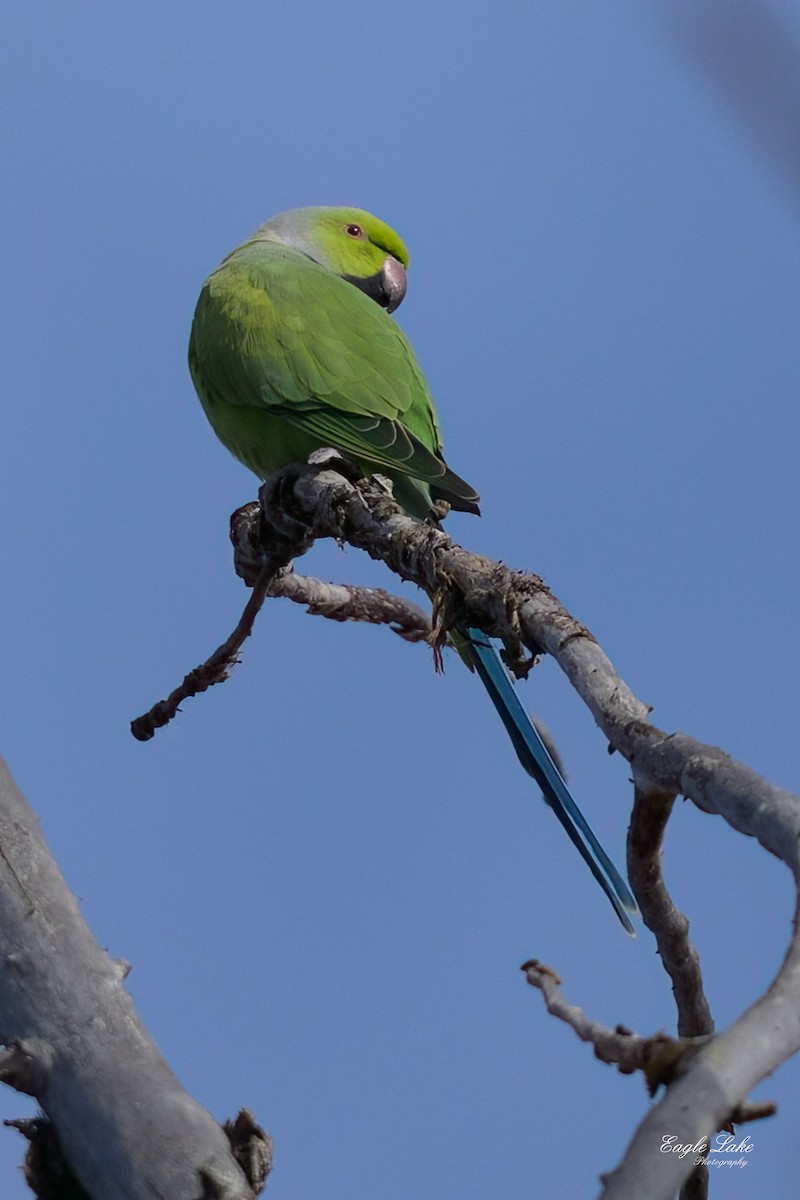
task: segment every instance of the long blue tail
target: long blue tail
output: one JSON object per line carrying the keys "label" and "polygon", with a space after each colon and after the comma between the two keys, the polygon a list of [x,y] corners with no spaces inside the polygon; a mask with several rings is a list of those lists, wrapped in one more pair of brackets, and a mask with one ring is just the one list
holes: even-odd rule
{"label": "long blue tail", "polygon": [[497,650],[480,630],[469,628],[458,630],[457,646],[459,653],[480,677],[509,735],[517,755],[524,769],[540,786],[546,803],[552,808],[608,898],[625,930],[635,936],[630,915],[638,915],[638,906],[627,884],[615,867],[595,836],[568,789],[563,777],[535,726],[519,699],[510,675]]}

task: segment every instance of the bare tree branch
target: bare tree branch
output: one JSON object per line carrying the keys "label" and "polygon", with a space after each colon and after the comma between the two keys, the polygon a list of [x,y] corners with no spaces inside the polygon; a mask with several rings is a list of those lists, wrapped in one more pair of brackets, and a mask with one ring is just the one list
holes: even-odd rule
{"label": "bare tree branch", "polygon": [[[255,620],[267,596],[282,597],[307,606],[309,613],[342,622],[351,621],[388,625],[396,634],[411,642],[424,641],[431,635],[430,620],[416,604],[380,589],[328,583],[294,574],[290,560],[303,554],[313,542],[307,526],[284,517],[282,527],[265,523],[267,510],[280,515],[281,509],[268,510],[255,501],[232,513],[230,527],[235,569],[252,590],[236,627],[205,661],[191,670],[165,700],[157,701],[147,712],[131,720],[131,732],[137,740],[148,741],[177,715],[183,702],[226,680],[237,663],[244,642],[251,635]],[[280,496],[280,477],[276,477],[276,497]]]}
{"label": "bare tree branch", "polygon": [[[529,668],[523,647],[534,657],[547,652],[560,665],[610,744],[630,762],[638,794],[631,842],[632,874],[674,985],[681,1038],[638,1039],[650,1087],[665,1084],[664,1094],[642,1122],[618,1168],[606,1177],[604,1196],[618,1200],[670,1200],[693,1171],[693,1158],[660,1152],[665,1135],[690,1146],[753,1110],[746,1098],[754,1085],[800,1048],[800,945],[796,931],[781,969],[766,994],[723,1033],[711,1035],[712,1023],[686,921],[672,906],[660,875],[659,846],[674,795],[684,795],[705,813],[717,814],[783,861],[800,884],[800,805],[796,797],[774,786],[728,756],[681,733],[665,733],[649,721],[650,710],[625,684],[589,630],[568,612],[537,575],[515,570],[456,545],[435,521],[420,522],[406,515],[393,500],[388,482],[379,477],[358,481],[334,451],[319,451],[307,464],[286,468],[261,488],[260,500],[235,514],[238,573],[251,580],[277,552],[285,562],[308,549],[315,537],[331,537],[361,549],[425,591],[435,606],[431,642],[442,646],[452,625],[463,622],[503,641],[513,668],[524,674]],[[631,1054],[632,1035],[620,1030],[607,1037],[576,1009],[571,1023],[596,1045]],[[549,993],[559,1015],[566,1020],[568,1007],[554,997],[546,973],[529,980]],[[685,1194],[698,1195],[704,1181],[696,1175]]]}
{"label": "bare tree branch", "polygon": [[166,699],[158,702],[146,713],[131,721],[131,732],[137,740],[146,741],[153,737],[156,730],[166,725],[177,713],[182,702],[227,679],[232,668],[238,661],[238,656],[244,642],[252,632],[254,621],[262,606],[270,585],[283,564],[270,562],[263,567],[235,629],[204,663],[192,669]]}
{"label": "bare tree branch", "polygon": [[678,1034],[682,1037],[698,1037],[714,1032],[714,1024],[704,991],[698,953],[688,936],[689,921],[674,905],[666,888],[661,869],[661,845],[664,831],[676,797],[672,794],[636,787],[633,812],[628,839],[628,876],[638,901],[644,923],[654,934],[662,962],[671,979],[678,1012]]}
{"label": "bare tree branch", "polygon": [[[627,863],[630,882],[638,899],[644,923],[654,934],[663,966],[670,976],[678,1012],[678,1034],[683,1037],[699,1037],[713,1033],[714,1024],[704,990],[698,953],[688,935],[690,922],[674,905],[666,887],[661,869],[661,843],[675,800],[675,795],[635,787],[633,812],[629,830]],[[709,1181],[709,1167],[700,1160],[680,1190],[680,1200],[707,1200]]]}
{"label": "bare tree branch", "polygon": [[[121,981],[127,972],[96,945],[43,840],[36,819],[0,759],[0,1041],[6,1048],[0,1065],[3,1081],[36,1097],[53,1126],[63,1157],[89,1197],[99,1200],[251,1200],[256,1193],[231,1148],[232,1139],[178,1083],[143,1026]],[[51,1137],[47,1151],[42,1151],[41,1129],[24,1128],[36,1149],[36,1173],[41,1182],[58,1147]],[[252,1120],[242,1118],[241,1141],[249,1140],[248,1163],[259,1143],[267,1160],[268,1141]]]}
{"label": "bare tree branch", "polygon": [[[321,461],[281,473],[280,506],[287,519],[306,525],[314,536],[331,536],[359,547],[426,591],[436,607],[440,640],[455,619],[477,627],[513,646],[521,642],[534,654],[546,651],[556,660],[586,704],[610,744],[629,761],[641,792],[686,796],[704,813],[716,813],[782,860],[800,883],[800,804],[795,796],[770,784],[723,752],[680,733],[665,733],[649,721],[649,708],[634,696],[588,630],[570,614],[537,576],[517,571],[457,546],[438,526],[410,519],[393,501],[382,480],[361,481],[357,486]],[[665,1133],[689,1145],[725,1126],[743,1103],[754,1085],[800,1048],[800,946],[796,932],[783,965],[769,990],[727,1030],[708,1039],[689,1058],[685,1074],[673,1081],[642,1123],[618,1168],[605,1180],[607,1198],[670,1200],[693,1170],[692,1159],[660,1152]],[[701,1008],[691,1015],[687,1007],[684,1020],[705,1021]],[[273,504],[277,493],[273,484],[266,501]]]}
{"label": "bare tree branch", "polygon": [[629,1075],[639,1070],[645,1075],[649,1092],[653,1094],[659,1086],[668,1084],[685,1070],[685,1062],[696,1054],[700,1043],[691,1040],[679,1041],[660,1033],[644,1038],[621,1026],[613,1030],[589,1018],[582,1009],[567,1002],[560,990],[561,981],[552,969],[536,960],[530,960],[521,966],[528,983],[542,992],[549,1013],[569,1025],[581,1040],[592,1044],[597,1059],[617,1066],[621,1073]]}
{"label": "bare tree branch", "polygon": [[420,607],[407,599],[393,595],[383,589],[344,584],[327,583],[315,578],[298,575],[288,570],[277,577],[268,590],[269,597],[283,597],[307,607],[308,613],[341,622],[351,621],[374,624],[386,624],[403,639],[412,642],[426,641],[431,635],[431,621]]}

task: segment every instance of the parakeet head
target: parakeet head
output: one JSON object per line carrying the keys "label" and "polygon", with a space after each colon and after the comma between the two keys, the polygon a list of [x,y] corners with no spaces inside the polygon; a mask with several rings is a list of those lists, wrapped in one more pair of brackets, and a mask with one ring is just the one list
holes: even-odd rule
{"label": "parakeet head", "polygon": [[300,251],[316,262],[354,284],[389,312],[395,311],[406,292],[406,274],[409,258],[405,245],[396,233],[385,223],[364,210],[347,207],[321,207],[314,206],[283,212],[273,217],[256,231],[255,238],[282,243]]}

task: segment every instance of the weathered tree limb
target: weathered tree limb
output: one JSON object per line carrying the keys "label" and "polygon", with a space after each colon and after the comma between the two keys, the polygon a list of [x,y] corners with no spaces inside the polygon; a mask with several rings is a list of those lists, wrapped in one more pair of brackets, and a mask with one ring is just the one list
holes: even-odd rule
{"label": "weathered tree limb", "polygon": [[383,589],[344,584],[326,583],[312,577],[296,575],[288,566],[276,571],[271,563],[265,565],[254,583],[252,593],[234,630],[206,661],[189,672],[168,697],[131,722],[131,731],[137,740],[146,741],[175,717],[182,702],[226,680],[237,662],[244,642],[252,633],[254,622],[266,598],[283,597],[305,606],[310,615],[320,615],[339,622],[349,621],[387,625],[399,636],[410,642],[425,641],[431,634],[430,620],[419,607],[406,599],[392,595]]}
{"label": "weathered tree limb", "polygon": [[[736,830],[752,837],[787,865],[800,887],[800,802],[793,795],[772,785],[722,752],[680,733],[667,734],[649,721],[649,710],[622,681],[588,629],[570,615],[538,576],[516,571],[459,547],[436,524],[414,521],[395,504],[384,482],[377,478],[355,484],[318,457],[316,462],[283,472],[279,490],[271,483],[264,508],[277,529],[284,521],[307,527],[313,536],[333,537],[365,550],[404,579],[417,583],[433,599],[438,640],[455,620],[477,627],[514,649],[521,643],[534,654],[548,652],[562,668],[614,749],[628,759],[641,794],[686,795],[702,812],[719,814]],[[800,1048],[800,939],[796,930],[781,969],[767,993],[725,1031],[704,1041],[687,1060],[685,1074],[673,1081],[639,1127],[619,1167],[604,1180],[606,1200],[669,1200],[693,1170],[692,1158],[660,1153],[665,1132],[689,1145],[725,1126],[740,1110],[753,1086]],[[692,1014],[685,1006],[686,1020],[703,1024],[707,1018],[701,1007]]]}
{"label": "weathered tree limb", "polygon": [[678,1013],[678,1036],[687,1038],[704,1036],[714,1032],[714,1023],[704,991],[699,956],[689,936],[689,921],[675,906],[667,890],[661,869],[661,843],[675,799],[674,794],[635,787],[634,804],[628,839],[628,876],[638,900],[644,923],[654,934],[662,962],[671,979]]}
{"label": "weathered tree limb", "polygon": [[[183,702],[226,680],[237,662],[244,642],[251,635],[255,620],[267,596],[287,598],[306,607],[310,615],[320,615],[339,622],[353,621],[386,625],[407,641],[425,641],[430,635],[430,620],[415,603],[380,589],[328,583],[294,574],[290,560],[303,554],[313,542],[305,525],[290,521],[280,532],[272,526],[266,538],[261,506],[254,501],[232,514],[230,536],[235,548],[235,567],[252,591],[236,627],[226,639],[203,663],[192,669],[164,700],[158,701],[145,713],[133,719],[130,728],[136,740],[146,741],[176,716]],[[268,540],[269,552],[264,552]]]}
{"label": "weathered tree limb", "polygon": [[679,733],[666,734],[649,721],[650,707],[639,701],[619,676],[589,630],[571,615],[538,576],[509,568],[486,557],[465,551],[436,525],[415,520],[399,509],[379,479],[362,480],[357,486],[326,465],[311,464],[282,473],[294,486],[282,488],[290,521],[305,522],[314,537],[333,537],[362,549],[426,591],[436,604],[440,630],[456,618],[512,645],[520,641],[534,654],[549,653],[569,678],[613,748],[632,764],[635,780],[643,790],[684,795],[705,812],[722,815],[736,830],[753,837],[788,865],[797,878],[800,867],[797,833],[800,828],[800,801],[790,793],[772,785],[721,751]]}
{"label": "weathered tree limb", "polygon": [[[629,880],[638,899],[643,920],[654,935],[663,966],[670,976],[678,1013],[678,1035],[689,1039],[713,1033],[714,1023],[704,990],[699,957],[689,935],[689,920],[675,906],[667,890],[661,868],[661,843],[676,798],[672,794],[635,787],[633,811],[629,829],[627,861]],[[700,1160],[682,1187],[679,1200],[707,1200],[709,1186],[709,1167]]]}
{"label": "weathered tree limb", "polygon": [[275,580],[268,590],[268,597],[282,597],[305,606],[310,615],[319,615],[338,622],[357,622],[388,625],[391,630],[407,641],[416,642],[428,640],[431,632],[430,619],[419,606],[404,598],[393,595],[383,589],[346,584],[328,583],[312,577],[299,575],[287,570]]}
{"label": "weathered tree limb", "polygon": [[[90,1200],[251,1200],[256,1193],[232,1150],[234,1141],[179,1084],[143,1026],[122,983],[127,970],[98,947],[43,840],[37,820],[0,759],[0,1041],[7,1048],[0,1063],[3,1081],[34,1096],[51,1122],[66,1163]],[[270,1145],[251,1120],[249,1151]]]}
{"label": "weathered tree limb", "polygon": [[[234,514],[237,571],[247,580],[255,578],[278,547],[284,562],[306,551],[316,537],[330,537],[361,549],[425,591],[435,606],[430,642],[441,647],[455,622],[475,627],[504,642],[512,669],[523,675],[531,666],[523,651],[551,654],[582,698],[613,749],[629,760],[637,793],[637,809],[632,838],[632,873],[673,982],[682,1037],[665,1045],[665,1062],[647,1064],[648,1079],[666,1085],[664,1094],[639,1127],[619,1167],[604,1179],[606,1200],[670,1200],[693,1171],[692,1157],[660,1153],[664,1134],[690,1145],[748,1114],[765,1115],[746,1102],[752,1087],[800,1048],[800,944],[796,931],[781,969],[767,993],[724,1032],[714,1035],[698,966],[682,917],[671,906],[658,866],[659,845],[674,795],[684,795],[704,812],[721,815],[734,829],[754,838],[789,867],[800,887],[800,804],[795,796],[770,784],[720,751],[680,733],[665,733],[649,721],[650,709],[624,684],[589,630],[568,612],[538,576],[515,570],[456,545],[435,521],[421,522],[406,515],[392,499],[390,485],[379,476],[359,481],[334,451],[320,451],[306,464],[285,469],[263,486],[259,501]],[[591,1023],[581,1016],[585,1033],[591,1033]]]}
{"label": "weathered tree limb", "polygon": [[552,969],[536,960],[530,960],[521,966],[528,983],[540,991],[550,1014],[569,1025],[580,1039],[592,1045],[597,1058],[606,1063],[616,1065],[621,1074],[644,1073],[650,1093],[655,1093],[659,1086],[668,1084],[685,1070],[685,1063],[698,1052],[698,1043],[691,1040],[678,1041],[660,1033],[645,1038],[619,1026],[613,1030],[589,1018],[582,1009],[567,1002],[560,989],[561,981]]}
{"label": "weathered tree limb", "polygon": [[678,1143],[691,1144],[720,1130],[741,1115],[741,1106],[752,1087],[800,1048],[800,948],[796,931],[781,969],[765,994],[726,1030],[716,1035],[700,1050],[684,1076],[669,1087],[660,1102],[652,1108],[636,1132],[618,1168],[605,1178],[604,1200],[625,1200],[643,1194],[656,1200],[669,1200],[687,1176],[692,1165],[691,1155],[681,1161],[676,1154],[661,1154],[664,1135],[673,1135]]}

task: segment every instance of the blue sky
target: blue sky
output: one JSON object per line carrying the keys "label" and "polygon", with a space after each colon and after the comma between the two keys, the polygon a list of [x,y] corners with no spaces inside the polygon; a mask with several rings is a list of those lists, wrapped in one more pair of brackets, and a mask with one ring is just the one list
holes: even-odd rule
{"label": "blue sky", "polygon": [[[230,566],[227,514],[255,494],[255,481],[215,442],[193,393],[184,359],[193,306],[204,276],[267,215],[303,203],[351,203],[374,211],[397,227],[413,253],[408,296],[398,315],[435,388],[449,463],[483,493],[483,519],[454,515],[449,528],[467,546],[540,573],[595,634],[658,723],[723,747],[781,785],[798,788],[796,694],[799,192],[782,144],[720,85],[701,52],[715,32],[687,41],[686,4],[543,0],[537,4],[368,3],[39,3],[11,1],[1,20],[4,435],[0,452],[2,747],[100,943],[133,963],[130,991],[163,1052],[185,1085],[221,1119],[247,1104],[277,1140],[271,1197],[593,1195],[598,1173],[614,1166],[647,1102],[641,1080],[620,1078],[548,1016],[517,968],[531,955],[550,963],[592,1017],[647,1032],[675,1027],[670,992],[648,935],[626,939],[593,880],[519,768],[485,696],[455,661],[440,679],[428,653],[377,629],[335,626],[276,600],[265,609],[233,679],[194,702],[147,746],[132,741],[127,725],[218,644],[235,622],[246,595]],[[788,939],[792,892],[787,871],[721,822],[680,803],[667,833],[666,876],[692,921],[716,1021],[724,1026],[769,983]],[[616,861],[623,862],[629,778],[554,665],[545,660],[523,692],[557,737],[575,793]],[[779,1119],[748,1129],[755,1146],[746,1170],[724,1174],[717,1195],[788,1197],[787,1164],[800,1076],[793,1062],[758,1090],[782,1104]],[[354,551],[319,544],[302,568],[336,580],[392,583]],[[22,1143],[0,1130],[0,1177],[11,1200],[27,1194],[14,1176]],[[800,40],[797,11],[787,2],[762,5],[782,23],[785,54]],[[23,1097],[0,1093],[0,1118],[30,1111]],[[775,76],[764,70],[764,95],[780,99]]]}

